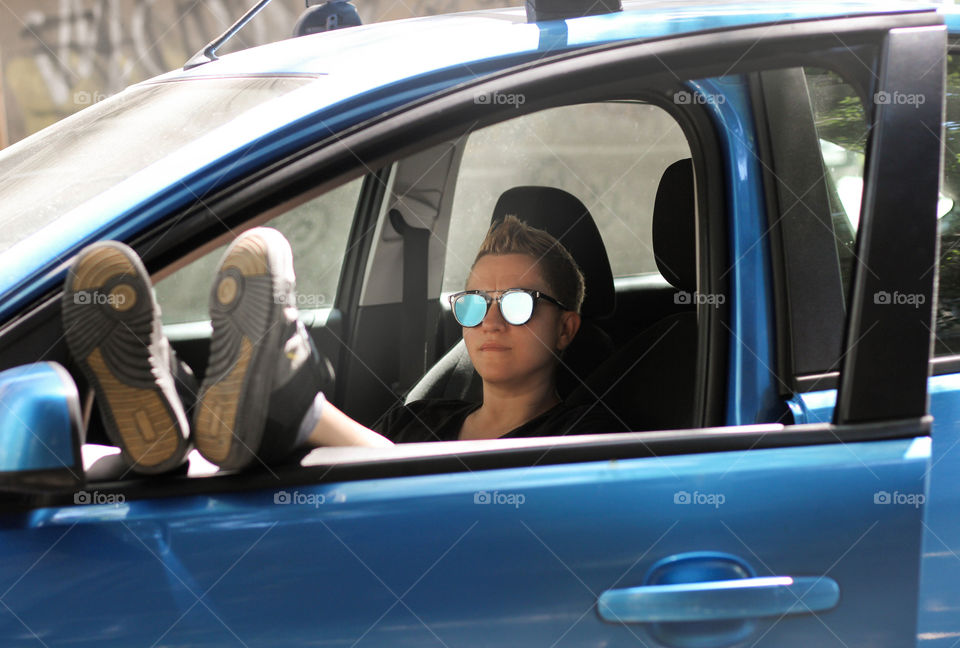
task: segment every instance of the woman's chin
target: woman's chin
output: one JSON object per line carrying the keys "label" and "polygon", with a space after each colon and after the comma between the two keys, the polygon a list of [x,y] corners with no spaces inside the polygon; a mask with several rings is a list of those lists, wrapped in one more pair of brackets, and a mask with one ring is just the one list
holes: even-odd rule
{"label": "woman's chin", "polygon": [[501,363],[484,363],[475,367],[478,373],[485,384],[496,385],[502,385],[514,382],[520,377],[515,368]]}

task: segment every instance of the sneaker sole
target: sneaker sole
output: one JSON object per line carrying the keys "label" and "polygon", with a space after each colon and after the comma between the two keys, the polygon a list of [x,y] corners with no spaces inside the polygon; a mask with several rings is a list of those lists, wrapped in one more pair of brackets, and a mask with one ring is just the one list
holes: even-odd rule
{"label": "sneaker sole", "polygon": [[105,242],[83,252],[68,273],[62,301],[62,318],[65,336],[73,358],[94,390],[109,440],[121,448],[124,457],[137,472],[149,474],[165,472],[183,463],[187,451],[186,416],[181,406],[167,397],[152,370],[149,347],[156,310],[147,272],[134,253],[120,244]]}
{"label": "sneaker sole", "polygon": [[276,346],[275,339],[280,332],[276,325],[276,314],[281,305],[274,304],[273,275],[268,262],[268,242],[258,235],[252,235],[236,241],[227,251],[215,277],[210,297],[210,313],[213,330],[209,363],[201,389],[195,415],[194,427],[196,448],[208,460],[226,470],[237,470],[251,464],[262,440],[273,373],[272,367],[266,366],[271,356],[268,350]]}

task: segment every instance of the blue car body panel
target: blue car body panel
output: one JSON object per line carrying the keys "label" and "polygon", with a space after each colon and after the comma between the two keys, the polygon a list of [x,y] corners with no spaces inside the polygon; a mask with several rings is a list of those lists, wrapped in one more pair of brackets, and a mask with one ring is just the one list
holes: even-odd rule
{"label": "blue car body panel", "polygon": [[960,481],[956,478],[960,471],[960,424],[960,373],[932,377],[929,382],[930,410],[933,417],[931,461],[928,478],[928,497],[924,512],[921,578],[918,619],[918,645],[948,648],[954,646],[960,636],[960,592],[956,584],[960,581],[960,516],[956,515],[960,507]]}
{"label": "blue car body panel", "polygon": [[[955,512],[960,509],[960,483],[956,477],[960,472],[960,455],[957,451],[960,439],[960,374],[946,374],[931,377],[928,382],[930,398],[930,412],[933,417],[931,459],[928,475],[923,525],[923,542],[917,636],[917,646],[948,647],[955,645],[960,634],[960,591],[956,585],[960,580],[960,520]],[[789,402],[797,423],[831,422],[836,399],[836,390],[824,390],[797,395]]]}
{"label": "blue car body panel", "polygon": [[[737,556],[759,576],[827,576],[839,583],[840,603],[828,614],[829,626],[810,614],[754,620],[749,636],[756,646],[807,647],[872,628],[871,646],[901,646],[913,633],[915,614],[904,602],[915,600],[921,507],[903,504],[874,505],[875,497],[921,494],[929,456],[929,439],[702,454],[327,484],[285,490],[36,510],[22,528],[0,530],[0,584],[7,609],[0,609],[0,636],[31,638],[24,625],[40,636],[74,636],[77,646],[234,644],[276,646],[281,628],[284,645],[432,645],[471,646],[544,644],[626,646],[653,645],[644,628],[600,621],[596,600],[604,590],[642,585],[650,567],[671,555],[707,549]],[[803,514],[798,502],[818,502]],[[590,522],[570,511],[590,512]],[[21,565],[36,565],[25,575]]]}
{"label": "blue car body panel", "polygon": [[795,422],[799,424],[830,423],[833,417],[833,413],[836,402],[837,390],[822,390],[797,394],[788,399],[787,403],[793,415]]}
{"label": "blue car body panel", "polygon": [[709,79],[690,84],[691,89],[711,98],[705,105],[709,108],[717,126],[716,130],[725,159],[728,212],[730,216],[730,257],[737,260],[731,267],[729,282],[731,294],[725,297],[732,306],[727,408],[727,425],[741,425],[757,423],[758,413],[771,411],[779,397],[770,377],[774,354],[772,332],[773,328],[772,288],[769,275],[769,254],[765,245],[757,245],[768,229],[754,125],[745,79],[736,75],[722,79]]}

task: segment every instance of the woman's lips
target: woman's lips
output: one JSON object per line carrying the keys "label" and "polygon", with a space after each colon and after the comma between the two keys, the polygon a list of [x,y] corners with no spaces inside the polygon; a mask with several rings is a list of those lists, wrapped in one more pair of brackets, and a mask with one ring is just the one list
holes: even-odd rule
{"label": "woman's lips", "polygon": [[480,346],[480,351],[505,351],[509,350],[509,347],[497,344],[491,343],[486,343]]}

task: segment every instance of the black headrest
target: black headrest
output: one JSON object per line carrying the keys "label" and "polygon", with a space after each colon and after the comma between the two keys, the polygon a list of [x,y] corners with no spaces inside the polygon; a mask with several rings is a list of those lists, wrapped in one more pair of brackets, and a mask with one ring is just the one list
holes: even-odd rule
{"label": "black headrest", "polygon": [[696,253],[696,219],[693,164],[688,157],[671,164],[663,173],[656,196],[653,217],[653,246],[656,263],[662,275],[675,287],[692,293],[697,290]]}
{"label": "black headrest", "polygon": [[500,221],[509,213],[530,226],[543,230],[555,237],[567,249],[579,266],[585,277],[585,298],[580,313],[586,318],[602,318],[611,315],[615,309],[615,292],[612,272],[604,244],[592,216],[580,200],[569,193],[558,188],[538,186],[523,186],[510,189],[503,193],[494,208],[492,223]]}

